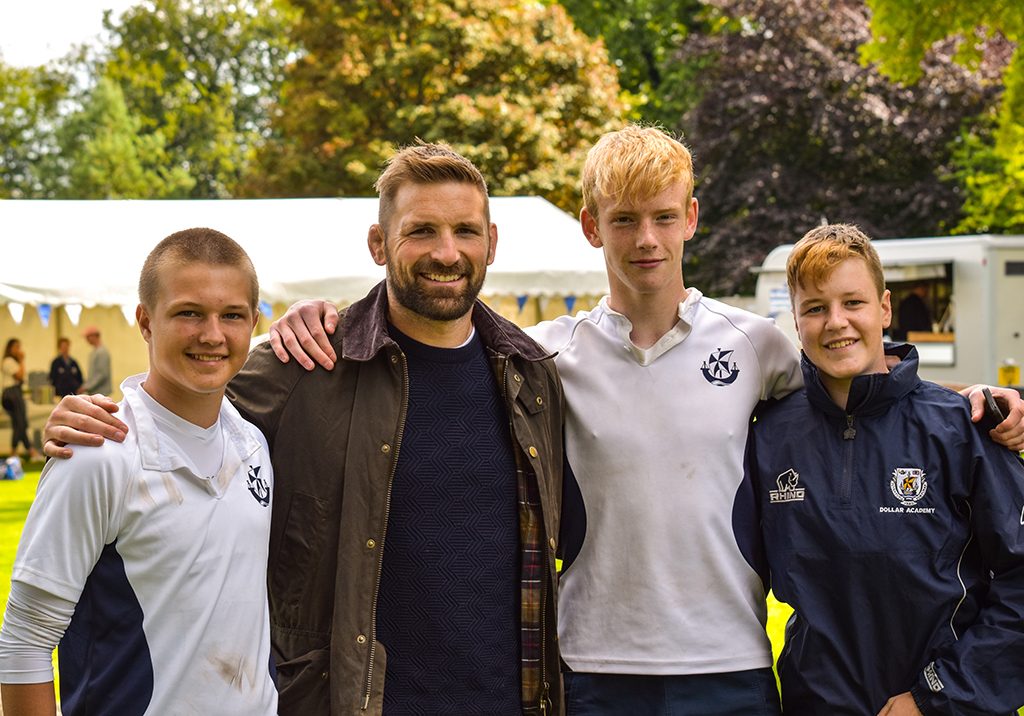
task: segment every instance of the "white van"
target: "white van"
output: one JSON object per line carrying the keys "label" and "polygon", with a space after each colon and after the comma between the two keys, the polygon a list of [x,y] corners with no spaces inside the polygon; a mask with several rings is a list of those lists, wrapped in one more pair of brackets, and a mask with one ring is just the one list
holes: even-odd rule
{"label": "white van", "polygon": [[[930,311],[932,325],[926,330],[919,326],[905,335],[905,340],[916,345],[920,355],[920,374],[926,379],[968,384],[978,382],[1021,387],[1021,367],[1024,363],[1024,236],[977,235],[935,238],[879,240],[872,242],[882,260],[887,286],[892,292],[893,318],[892,337],[904,339],[899,320],[901,305],[916,290]],[[798,345],[784,269],[792,244],[774,248],[756,271],[755,312],[773,317]]]}

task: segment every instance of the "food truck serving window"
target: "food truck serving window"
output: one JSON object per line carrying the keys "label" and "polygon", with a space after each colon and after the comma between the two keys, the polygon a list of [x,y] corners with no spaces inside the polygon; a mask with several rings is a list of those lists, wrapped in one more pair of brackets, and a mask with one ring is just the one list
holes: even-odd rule
{"label": "food truck serving window", "polygon": [[911,342],[917,346],[921,365],[955,366],[955,318],[953,307],[952,263],[904,263],[883,266],[887,287],[891,290],[893,317],[890,334],[894,340]]}

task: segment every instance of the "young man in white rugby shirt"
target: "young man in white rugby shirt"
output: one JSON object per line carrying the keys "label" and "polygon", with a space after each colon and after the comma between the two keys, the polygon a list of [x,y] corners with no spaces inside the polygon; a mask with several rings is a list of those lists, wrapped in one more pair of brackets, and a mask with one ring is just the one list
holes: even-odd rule
{"label": "young man in white rugby shirt", "polygon": [[4,713],[8,716],[52,715],[55,709],[51,654],[58,641],[62,714],[129,716],[203,713],[224,716],[269,716],[277,713],[277,696],[271,660],[266,575],[273,473],[264,437],[224,399],[225,386],[244,364],[257,315],[258,283],[251,261],[237,242],[212,229],[188,229],[164,238],[146,259],[139,282],[138,324],[149,351],[149,372],[124,381],[121,415],[131,428],[126,442],[79,449],[78,459],[47,464],[19,546],[0,641],[0,674]]}

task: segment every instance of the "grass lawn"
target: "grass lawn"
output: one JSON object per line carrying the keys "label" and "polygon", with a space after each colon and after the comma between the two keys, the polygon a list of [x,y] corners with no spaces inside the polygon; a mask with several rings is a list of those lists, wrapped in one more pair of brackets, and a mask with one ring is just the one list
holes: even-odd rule
{"label": "grass lawn", "polygon": [[[10,587],[10,576],[17,545],[28,510],[35,495],[41,467],[35,464],[33,471],[26,470],[24,479],[15,481],[0,480],[0,604],[6,605]],[[772,644],[774,657],[777,661],[784,639],[784,630],[785,624],[791,613],[791,608],[769,596],[768,605],[769,624],[768,631]],[[1017,713],[1024,716],[1024,707]]]}
{"label": "grass lawn", "polygon": [[39,464],[28,464],[26,468],[25,477],[20,480],[0,480],[0,604],[6,605],[10,587],[10,577],[17,546],[28,510],[34,498],[41,468]]}

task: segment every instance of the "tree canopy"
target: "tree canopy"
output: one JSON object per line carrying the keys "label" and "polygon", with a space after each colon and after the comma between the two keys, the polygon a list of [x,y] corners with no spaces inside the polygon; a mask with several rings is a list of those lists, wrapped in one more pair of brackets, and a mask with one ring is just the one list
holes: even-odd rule
{"label": "tree canopy", "polygon": [[58,160],[64,169],[52,193],[58,198],[94,199],[151,198],[184,198],[196,182],[187,170],[168,161],[162,133],[141,133],[142,120],[128,110],[120,87],[108,78],[102,78],[90,94],[85,106],[64,121],[57,134],[62,150]]}
{"label": "tree canopy", "polygon": [[292,35],[304,52],[289,69],[274,120],[274,140],[261,151],[260,170],[249,186],[250,193],[284,195],[369,195],[380,166],[397,147],[419,140],[447,142],[479,166],[496,194],[539,194],[574,212],[578,207],[577,180],[586,150],[603,131],[620,123],[625,111],[615,73],[602,46],[575,29],[561,6],[505,0],[364,0],[294,0],[301,13]]}
{"label": "tree canopy", "polygon": [[60,71],[48,68],[19,68],[6,65],[0,60],[0,198],[38,198],[46,196],[47,189],[44,165],[59,152],[53,129],[58,120],[58,107],[69,91],[70,78]]}
{"label": "tree canopy", "polygon": [[985,64],[995,62],[1002,71],[1002,81],[1005,88],[1001,104],[991,106],[982,121],[966,128],[956,155],[956,174],[966,190],[965,216],[956,229],[961,231],[1024,233],[1024,58],[1019,45],[1024,36],[1024,6],[1017,0],[920,0],[912,4],[897,0],[867,0],[872,12],[871,28],[873,40],[863,48],[865,59],[879,61],[883,70],[898,79],[915,82],[921,77],[923,65],[945,44],[954,42],[954,59],[970,68],[984,68]]}
{"label": "tree canopy", "polygon": [[946,57],[933,56],[923,68],[921,82],[909,88],[884,78],[875,68],[860,63],[859,48],[869,37],[867,8],[855,0],[719,0],[719,32],[689,35],[679,52],[685,59],[706,58],[700,101],[678,124],[694,147],[702,212],[698,237],[688,249],[685,271],[688,280],[716,294],[750,290],[754,278],[748,273],[775,245],[793,241],[822,220],[855,222],[874,237],[935,235],[952,229],[959,221],[962,198],[958,184],[945,180],[950,170],[950,143],[958,137],[962,123],[992,103],[995,90],[976,75],[964,72]]}
{"label": "tree canopy", "polygon": [[576,25],[590,36],[602,39],[619,74],[620,85],[630,94],[638,116],[646,121],[671,125],[696,102],[694,75],[700,69],[699,64],[677,56],[676,50],[690,32],[706,32],[704,3],[699,0],[561,0]]}
{"label": "tree canopy", "polygon": [[188,195],[197,198],[230,197],[250,166],[255,150],[269,133],[269,109],[277,94],[292,45],[286,36],[290,20],[286,7],[272,0],[146,0],[115,19],[108,11],[103,22],[112,40],[101,53],[92,72],[119,85],[128,108],[139,120],[142,134],[158,136],[170,164],[187,172],[194,180]]}
{"label": "tree canopy", "polygon": [[573,213],[579,208],[578,173],[587,150],[602,133],[636,117],[680,133],[694,149],[702,216],[698,240],[687,246],[686,279],[716,294],[750,288],[749,268],[776,244],[792,240],[821,219],[856,221],[875,237],[964,231],[1024,231],[1024,57],[1016,48],[1024,21],[1020,2],[957,0],[825,0],[535,0],[143,0],[121,16],[105,16],[106,44],[44,69],[0,66],[0,197],[184,196],[188,197],[370,195],[378,169],[397,147],[419,140],[447,142],[480,165],[495,194],[541,194]]}

